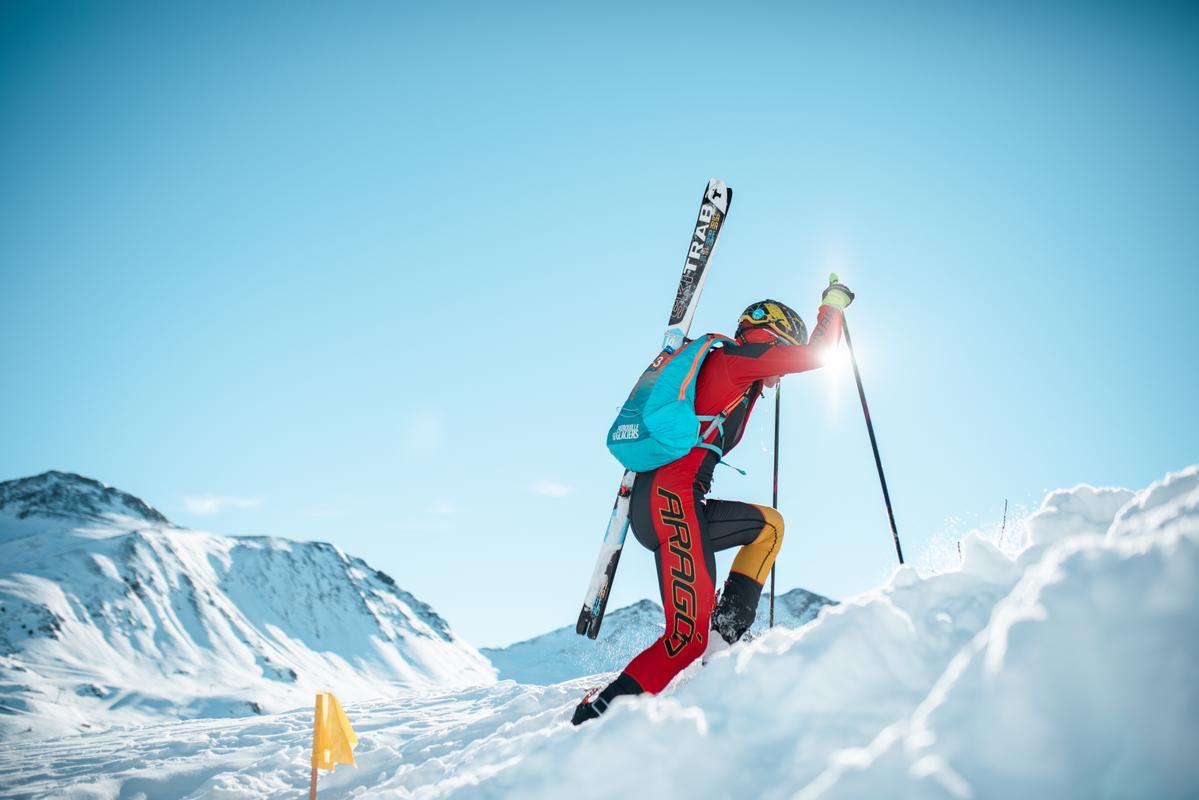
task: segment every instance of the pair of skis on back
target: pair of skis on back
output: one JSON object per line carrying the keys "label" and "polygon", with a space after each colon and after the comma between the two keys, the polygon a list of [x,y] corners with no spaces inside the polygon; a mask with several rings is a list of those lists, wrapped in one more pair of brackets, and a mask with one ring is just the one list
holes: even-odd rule
{"label": "pair of skis on back", "polygon": [[[663,341],[663,353],[672,353],[684,343],[696,310],[707,272],[707,267],[731,204],[732,190],[721,181],[714,179],[707,183]],[[598,636],[628,529],[630,501],[636,473],[626,470],[623,475],[602,544],[576,625],[576,633],[594,639]]]}

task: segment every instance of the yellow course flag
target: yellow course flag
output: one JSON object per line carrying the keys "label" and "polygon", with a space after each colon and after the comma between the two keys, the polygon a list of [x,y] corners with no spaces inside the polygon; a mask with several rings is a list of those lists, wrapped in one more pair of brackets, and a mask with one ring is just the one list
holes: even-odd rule
{"label": "yellow course flag", "polygon": [[312,768],[334,770],[336,764],[345,764],[356,765],[352,750],[359,741],[338,701],[330,692],[317,693],[313,739]]}

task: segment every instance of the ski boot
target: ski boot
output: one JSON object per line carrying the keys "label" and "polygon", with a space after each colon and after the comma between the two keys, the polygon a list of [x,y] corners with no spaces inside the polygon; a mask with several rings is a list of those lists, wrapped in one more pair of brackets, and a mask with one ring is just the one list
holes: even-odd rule
{"label": "ski boot", "polygon": [[736,572],[732,572],[723,587],[712,615],[712,630],[720,635],[710,637],[709,650],[713,648],[716,639],[724,641],[725,647],[721,648],[716,644],[717,652],[742,640],[746,635],[756,616],[757,605],[761,596],[762,586],[746,576]]}
{"label": "ski boot", "polygon": [[616,696],[641,694],[643,690],[632,677],[622,672],[614,681],[601,691],[594,688],[588,691],[576,708],[571,720],[571,724],[577,726],[588,720],[598,718],[607,710],[610,703]]}

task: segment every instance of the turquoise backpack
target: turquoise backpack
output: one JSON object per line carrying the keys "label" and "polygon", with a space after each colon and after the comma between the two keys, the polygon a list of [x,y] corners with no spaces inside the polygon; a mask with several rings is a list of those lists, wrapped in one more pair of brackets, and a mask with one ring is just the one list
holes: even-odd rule
{"label": "turquoise backpack", "polygon": [[704,360],[716,345],[734,341],[720,334],[706,334],[694,340],[687,341],[676,351],[663,350],[642,374],[609,430],[607,437],[607,448],[626,468],[635,472],[649,471],[681,458],[698,445],[722,454],[720,447],[702,441],[715,429],[721,429],[726,415],[744,398],[739,398],[717,416],[697,415],[694,407],[696,378]]}

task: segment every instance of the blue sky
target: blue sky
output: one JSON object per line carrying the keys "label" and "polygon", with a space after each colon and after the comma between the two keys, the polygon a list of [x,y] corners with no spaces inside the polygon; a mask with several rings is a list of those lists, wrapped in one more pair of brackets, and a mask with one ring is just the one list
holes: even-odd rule
{"label": "blue sky", "polygon": [[[0,375],[0,479],[56,468],[84,473],[137,494],[190,528],[332,541],[393,575],[478,646],[504,644],[574,621],[621,470],[601,444],[612,416],[659,343],[703,184],[715,175],[737,193],[693,330],[729,332],[743,306],[770,295],[812,318],[830,268],[858,293],[851,320],[905,549],[911,561],[940,537],[998,520],[1004,501],[1035,506],[1046,489],[1083,482],[1139,486],[1199,459],[1194,311],[1199,295],[1199,18],[1182,4],[774,4],[412,5],[405,3],[6,4],[0,7]],[[839,598],[878,584],[895,560],[851,376],[834,370],[784,381],[781,501],[789,531],[779,564],[780,591],[799,585]],[[769,502],[771,405],[764,402],[731,460],[750,475],[719,474],[714,495]],[[629,542],[613,603],[657,594],[649,555]]]}

